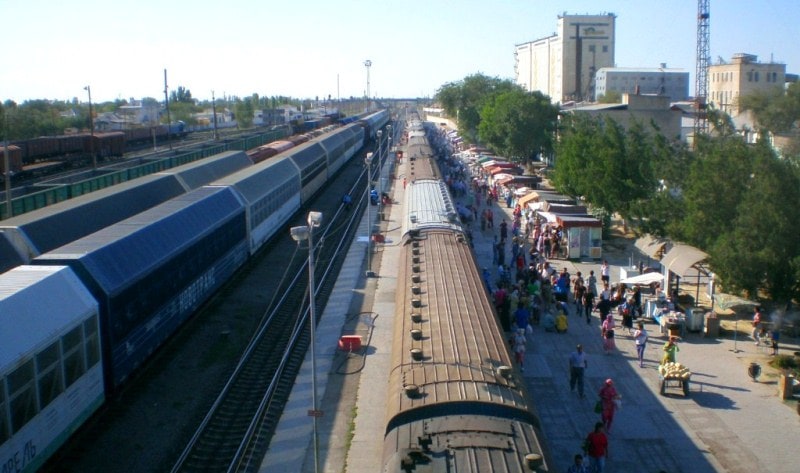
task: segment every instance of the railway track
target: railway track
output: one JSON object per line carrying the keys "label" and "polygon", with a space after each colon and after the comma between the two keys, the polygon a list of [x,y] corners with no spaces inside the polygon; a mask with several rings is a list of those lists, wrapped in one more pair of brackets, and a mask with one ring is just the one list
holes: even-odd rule
{"label": "railway track", "polygon": [[[308,209],[324,212],[323,227],[315,231],[315,240],[321,244],[316,257],[318,307],[322,308],[336,279],[335,263],[346,255],[345,245],[353,240],[358,222],[366,204],[363,152],[351,159],[325,189],[281,231],[210,301],[136,375],[120,394],[109,400],[101,411],[79,431],[42,471],[49,472],[107,473],[137,471],[229,471],[254,471],[267,447],[308,346],[305,262],[308,254],[307,248],[299,249],[289,234],[289,226],[304,224]],[[347,191],[355,196],[353,210],[337,216],[341,198]],[[238,381],[228,381],[233,372],[242,374]],[[284,296],[291,285],[293,293]]]}
{"label": "railway track", "polygon": [[[268,446],[310,342],[309,331],[308,282],[306,276],[307,261],[295,271],[295,264],[290,265],[294,274],[285,291],[248,346],[232,377],[173,468],[172,472],[240,472],[255,471]],[[322,276],[315,282],[317,306],[324,306],[332,290],[350,241],[354,238],[357,225],[356,213],[339,212],[326,226],[316,250],[318,274]],[[301,258],[305,258],[307,252],[303,250]]]}

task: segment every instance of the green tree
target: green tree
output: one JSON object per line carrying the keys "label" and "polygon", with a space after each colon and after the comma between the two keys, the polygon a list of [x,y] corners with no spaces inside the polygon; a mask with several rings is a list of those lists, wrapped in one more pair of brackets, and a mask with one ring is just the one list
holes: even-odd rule
{"label": "green tree", "polygon": [[478,130],[481,120],[481,110],[495,95],[518,87],[512,81],[489,77],[481,73],[468,76],[460,82],[447,83],[437,90],[435,99],[441,104],[448,116],[456,118],[457,124],[462,136],[469,142],[477,142]]}
{"label": "green tree", "polygon": [[597,98],[597,102],[600,103],[610,104],[615,103],[622,103],[622,96],[620,92],[612,90],[610,90],[605,94],[601,95]]}
{"label": "green tree", "polygon": [[236,98],[234,105],[234,111],[237,123],[237,128],[242,129],[246,129],[252,127],[254,116],[254,110],[252,100],[249,99],[243,100]]}
{"label": "green tree", "polygon": [[752,111],[759,126],[773,133],[779,133],[791,131],[800,119],[800,83],[795,82],[790,84],[785,93],[782,88],[777,87],[744,95],[739,98],[739,109]]}
{"label": "green tree", "polygon": [[548,98],[539,92],[528,93],[520,88],[499,93],[483,107],[478,131],[480,140],[502,155],[522,158],[524,162],[535,159],[538,153],[552,153],[554,136],[558,115],[558,108],[551,104]]}
{"label": "green tree", "polygon": [[674,227],[675,237],[703,249],[710,248],[718,236],[732,231],[737,214],[737,208],[744,196],[750,181],[751,169],[751,152],[741,138],[735,135],[712,137],[703,134],[697,140],[693,161],[683,188],[685,218]]}
{"label": "green tree", "polygon": [[191,90],[187,89],[182,86],[178,86],[177,89],[173,90],[170,95],[170,102],[189,103],[194,104],[194,100],[192,97]]}
{"label": "green tree", "polygon": [[751,176],[745,184],[742,198],[738,205],[730,230],[720,234],[709,250],[713,267],[720,276],[726,288],[745,291],[750,298],[757,298],[761,289],[774,301],[785,303],[798,296],[798,262],[800,258],[800,222],[796,210],[800,204],[800,181],[795,166],[784,160],[778,159],[768,145],[761,143],[750,152]]}
{"label": "green tree", "polygon": [[652,133],[646,130],[642,124],[633,122],[627,131],[612,119],[605,117],[593,118],[585,115],[565,116],[556,153],[554,184],[559,191],[584,198],[595,207],[602,208],[607,215],[618,213],[626,219],[642,217],[639,207],[652,198],[657,190],[657,181],[653,168],[655,149]]}

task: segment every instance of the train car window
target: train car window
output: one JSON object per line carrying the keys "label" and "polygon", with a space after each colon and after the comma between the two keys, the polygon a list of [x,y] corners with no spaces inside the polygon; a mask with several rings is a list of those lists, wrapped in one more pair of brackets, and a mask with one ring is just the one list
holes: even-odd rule
{"label": "train car window", "polygon": [[1,444],[8,440],[11,436],[10,431],[10,427],[8,421],[8,415],[5,390],[5,379],[0,377],[0,444]]}
{"label": "train car window", "polygon": [[16,433],[38,413],[37,408],[35,387],[33,382],[34,378],[34,366],[33,359],[29,359],[21,366],[10,373],[7,379],[10,397],[10,401],[12,428],[12,433]]}
{"label": "train car window", "polygon": [[58,340],[36,355],[36,363],[40,404],[39,409],[43,409],[59,395],[63,392],[63,380],[60,359],[60,348]]}
{"label": "train car window", "polygon": [[83,350],[82,327],[78,326],[62,337],[62,345],[64,365],[64,374],[65,388],[69,387],[83,375],[86,371],[84,354]]}
{"label": "train car window", "polygon": [[96,317],[92,317],[84,322],[84,330],[86,343],[85,343],[87,367],[92,367],[100,362],[100,341],[98,329],[98,320]]}

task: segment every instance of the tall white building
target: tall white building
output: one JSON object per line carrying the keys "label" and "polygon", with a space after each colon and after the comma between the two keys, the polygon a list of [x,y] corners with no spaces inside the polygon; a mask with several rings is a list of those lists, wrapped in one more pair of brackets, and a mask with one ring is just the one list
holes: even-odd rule
{"label": "tall white building", "polygon": [[621,95],[625,94],[638,95],[655,95],[668,97],[673,101],[683,101],[689,99],[689,72],[678,69],[668,69],[664,63],[661,68],[600,68],[596,75],[595,95],[594,100],[612,91],[617,92]]}
{"label": "tall white building", "polygon": [[615,54],[615,25],[616,15],[610,13],[599,15],[559,15],[556,34],[515,46],[515,58],[516,83],[529,91],[539,91],[549,96],[554,103],[573,101],[591,100],[594,96],[594,79],[598,70],[603,67],[613,67]]}

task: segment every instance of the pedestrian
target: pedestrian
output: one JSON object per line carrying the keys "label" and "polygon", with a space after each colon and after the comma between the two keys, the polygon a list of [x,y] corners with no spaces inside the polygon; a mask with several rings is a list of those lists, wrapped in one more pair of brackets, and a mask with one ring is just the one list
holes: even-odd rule
{"label": "pedestrian", "polygon": [[593,295],[596,296],[598,295],[597,283],[597,279],[596,278],[593,270],[590,270],[590,272],[589,276],[587,280],[587,289],[592,292]]}
{"label": "pedestrian", "polygon": [[529,323],[530,313],[527,307],[523,303],[518,303],[517,307],[514,313],[514,320],[517,329],[522,329],[526,335],[529,331]]}
{"label": "pedestrian", "polygon": [[584,464],[584,460],[582,454],[576,454],[574,458],[574,463],[568,468],[566,473],[589,473],[588,468]]}
{"label": "pedestrian", "polygon": [[610,269],[607,260],[604,260],[601,266],[601,281],[606,284],[610,284]]}
{"label": "pedestrian", "polygon": [[772,352],[772,356],[777,356],[779,349],[779,342],[780,332],[778,324],[774,324],[771,332]]}
{"label": "pedestrian", "polygon": [[603,345],[604,351],[606,355],[610,354],[615,348],[615,323],[613,317],[610,313],[603,322],[601,329],[601,333],[603,340]]}
{"label": "pedestrian", "polygon": [[676,354],[679,350],[677,343],[677,337],[671,336],[665,344],[662,349],[664,353],[661,362],[662,365],[667,363],[676,361]]}
{"label": "pedestrian", "polygon": [[754,313],[752,323],[753,328],[752,333],[752,337],[755,341],[755,345],[758,346],[761,340],[760,336],[761,332],[761,311],[759,306],[755,306]]}
{"label": "pedestrian", "polygon": [[604,422],[597,422],[595,425],[594,431],[588,435],[585,442],[587,454],[589,458],[591,471],[598,473],[603,473],[606,459],[608,456],[608,439],[603,430]]}
{"label": "pedestrian", "polygon": [[643,367],[643,359],[647,341],[648,335],[647,331],[644,328],[643,322],[639,321],[637,325],[637,329],[634,334],[634,337],[639,363],[640,368]]}
{"label": "pedestrian", "polygon": [[600,389],[599,394],[602,405],[602,411],[601,416],[606,432],[610,433],[613,420],[616,410],[621,399],[621,395],[616,391],[611,378],[605,380],[604,386]]}
{"label": "pedestrian", "polygon": [[584,390],[584,373],[588,366],[588,361],[584,352],[581,344],[578,344],[575,351],[571,353],[569,359],[570,381],[570,388],[571,392],[575,390],[576,384],[578,389],[578,393],[581,399],[585,397]]}
{"label": "pedestrian", "polygon": [[593,309],[594,303],[594,294],[591,289],[587,287],[583,295],[583,299],[582,304],[585,314],[587,324],[591,324],[591,313]]}
{"label": "pedestrian", "polygon": [[515,357],[516,362],[520,365],[520,371],[524,372],[524,358],[526,349],[527,339],[525,333],[525,329],[517,329],[512,338],[512,347]]}

